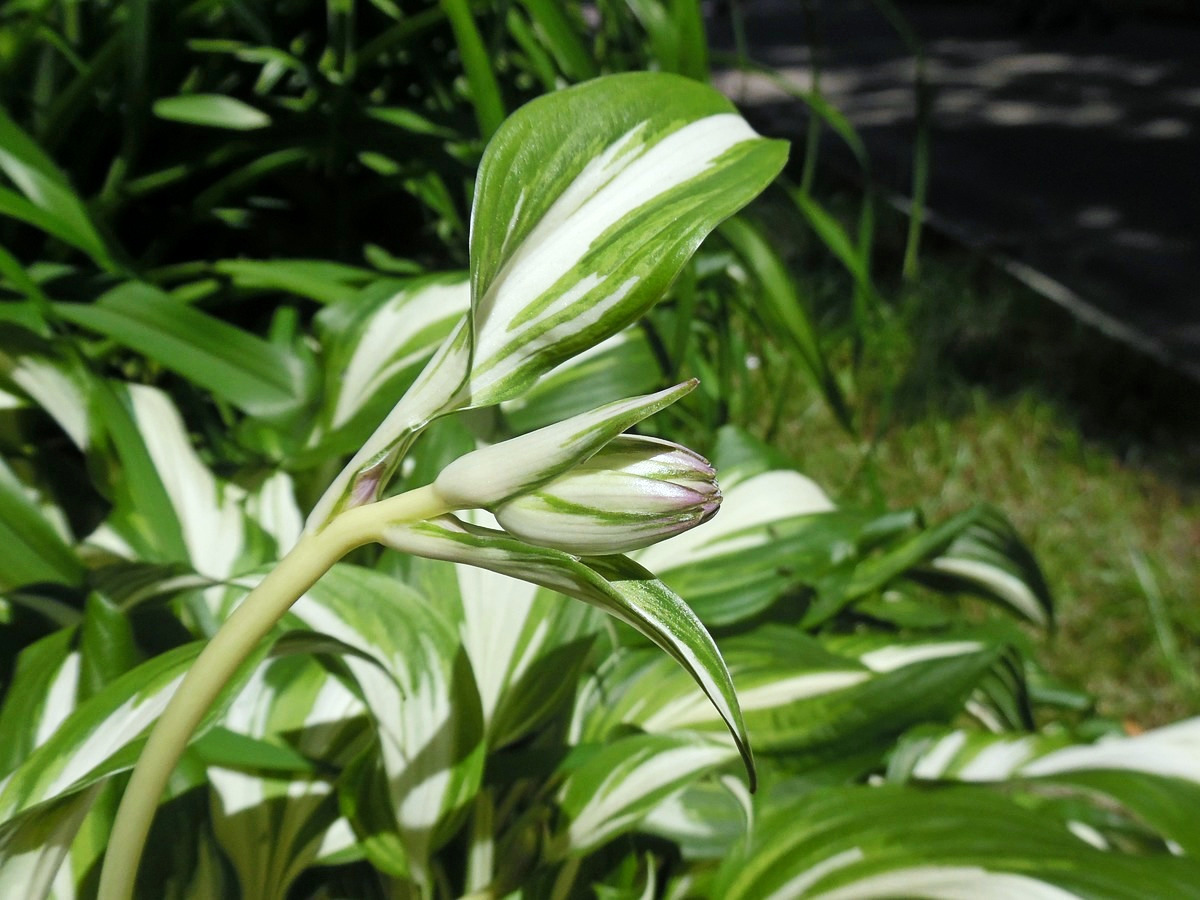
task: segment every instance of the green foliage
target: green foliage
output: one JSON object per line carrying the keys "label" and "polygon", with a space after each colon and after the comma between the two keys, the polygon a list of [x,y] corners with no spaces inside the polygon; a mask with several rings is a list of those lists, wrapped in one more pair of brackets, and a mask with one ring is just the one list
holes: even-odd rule
{"label": "green foliage", "polygon": [[[380,536],[393,550],[359,549],[307,591],[209,710],[164,800],[139,885],[142,896],[294,896],[887,896],[1004,891],[1052,896],[1191,896],[1200,880],[1193,809],[1200,789],[1195,721],[1126,739],[1079,717],[1040,675],[1028,630],[1050,627],[1054,608],[1039,567],[1003,513],[982,504],[937,521],[914,509],[842,507],[742,427],[774,418],[760,398],[808,382],[850,432],[862,426],[852,371],[830,360],[830,321],[791,273],[793,233],[845,270],[861,342],[885,321],[873,275],[870,201],[849,229],[802,184],[748,216],[726,219],[769,183],[785,158],[707,87],[699,2],[358,4],[9,4],[0,14],[0,169],[9,182],[0,193],[0,390],[0,592],[8,645],[0,723],[0,896],[92,895],[122,780],[184,671],[246,593],[299,539],[391,490],[423,487],[476,449],[698,374],[703,384],[652,429],[691,433],[718,465],[725,501],[713,522],[627,556],[578,556],[517,541],[481,511],[390,525]],[[854,132],[816,96],[809,105],[853,146]],[[662,71],[569,83],[649,64]]]}

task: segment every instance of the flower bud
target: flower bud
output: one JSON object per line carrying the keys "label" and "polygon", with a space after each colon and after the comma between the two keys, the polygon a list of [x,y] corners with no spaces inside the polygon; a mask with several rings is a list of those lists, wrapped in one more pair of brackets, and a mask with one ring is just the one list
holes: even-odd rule
{"label": "flower bud", "polygon": [[703,457],[675,443],[644,437],[622,434],[589,459],[533,491],[515,497],[494,510],[498,522],[507,532],[526,542],[583,556],[595,556],[622,553],[651,545],[700,524],[716,514],[721,498],[713,467]]}
{"label": "flower bud", "polygon": [[467,453],[445,466],[435,480],[434,487],[449,509],[483,508],[491,510],[517,496],[531,492],[575,468],[607,445],[623,431],[673,403],[691,391],[698,382],[693,378],[663,391],[613,402],[523,435]]}

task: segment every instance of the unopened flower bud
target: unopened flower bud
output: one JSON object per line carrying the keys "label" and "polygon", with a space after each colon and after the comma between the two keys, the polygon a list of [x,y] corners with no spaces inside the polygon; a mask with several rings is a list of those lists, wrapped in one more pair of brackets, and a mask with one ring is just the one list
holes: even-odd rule
{"label": "unopened flower bud", "polygon": [[713,467],[703,457],[675,443],[650,438],[622,434],[588,460],[536,490],[518,496],[496,508],[496,520],[509,533],[529,543],[586,556],[622,553],[651,545],[700,524],[716,514],[721,498]]}

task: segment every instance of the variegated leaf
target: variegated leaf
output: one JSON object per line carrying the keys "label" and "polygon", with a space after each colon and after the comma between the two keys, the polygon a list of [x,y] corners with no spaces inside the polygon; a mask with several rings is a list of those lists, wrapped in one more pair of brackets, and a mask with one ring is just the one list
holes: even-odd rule
{"label": "variegated leaf", "polygon": [[901,742],[893,755],[889,776],[893,779],[981,782],[1001,782],[1020,778],[1032,787],[1043,783],[1054,790],[1074,789],[1086,797],[1103,796],[1121,806],[1180,850],[1200,858],[1200,831],[1194,813],[1200,801],[1200,719],[1190,719],[1129,737],[1110,736],[1091,744],[1073,744],[1066,734],[991,735],[955,730],[936,735],[914,735]]}
{"label": "variegated leaf", "polygon": [[684,601],[655,579],[651,573],[622,556],[579,558],[562,552],[527,545],[495,530],[468,525],[450,515],[411,525],[397,525],[385,530],[384,543],[404,552],[477,566],[538,584],[596,606],[636,629],[678,662],[708,698],[732,736],[745,763],[752,788],[755,783],[753,760],[733,683],[714,641]]}
{"label": "variegated leaf", "polygon": [[738,471],[719,469],[723,496],[720,514],[707,524],[632,554],[637,561],[655,573],[674,590],[685,597],[703,621],[716,626],[749,617],[771,604],[797,577],[810,577],[831,565],[830,551],[856,522],[823,515],[834,508],[826,495],[814,482],[796,472],[777,469],[740,477]]}
{"label": "variegated leaf", "polygon": [[3,707],[0,711],[0,733],[5,736],[0,749],[0,774],[8,774],[48,739],[75,708],[80,676],[80,653],[73,648],[75,628],[66,628],[55,632],[28,646],[19,654],[16,670],[7,690]]}
{"label": "variegated leaf", "polygon": [[[323,853],[330,853],[354,843],[349,824],[339,818],[335,787],[329,777],[295,772],[287,776],[210,765],[208,772],[213,791],[213,830],[237,871],[243,897],[283,900],[292,882]],[[227,709],[221,724],[239,734],[280,742],[327,766],[343,767],[360,748],[364,705],[352,692],[309,657],[295,656],[273,661],[259,668]]]}
{"label": "variegated leaf", "polygon": [[76,896],[75,886],[68,870],[64,865],[75,837],[88,813],[101,786],[96,784],[90,789],[34,807],[0,825],[0,896],[36,900],[53,896],[57,900],[69,900]]}
{"label": "variegated leaf", "polygon": [[327,447],[326,433],[347,432],[348,438],[362,440],[391,409],[418,372],[417,367],[426,361],[469,311],[470,293],[467,273],[449,273],[401,283],[385,282],[357,293],[320,313],[317,321],[328,349],[325,362],[326,379],[328,387],[323,431],[310,438],[310,445],[320,440]]}
{"label": "variegated leaf", "polygon": [[[473,566],[416,558],[413,584],[426,586],[431,601],[457,623],[460,639],[475,672],[489,747],[496,748],[524,737],[547,716],[573,697],[576,679],[571,677],[587,661],[584,647],[599,628],[601,615],[594,609],[581,604],[564,604],[561,597],[530,582]],[[495,522],[488,513],[476,512],[469,517],[472,524],[483,525]]]}
{"label": "variegated leaf", "polygon": [[[31,832],[51,828],[59,845],[69,846],[95,795],[90,789],[134,765],[149,726],[158,718],[203,646],[191,643],[152,658],[111,683],[76,708],[38,749],[0,783],[0,827],[13,848],[21,846]],[[254,670],[271,647],[268,641],[242,664],[196,731],[201,735],[222,712],[227,701]],[[19,874],[34,860],[24,851],[11,850],[9,855],[0,854],[0,885],[10,878],[9,865]],[[64,856],[38,856],[38,867],[59,866]],[[53,870],[45,874],[45,878],[54,878]]]}
{"label": "variegated leaf", "polygon": [[584,853],[633,828],[657,805],[703,775],[736,760],[736,753],[728,746],[699,739],[694,736],[634,735],[599,746],[578,747],[564,765],[568,773],[558,795],[559,805],[566,817],[564,828],[551,842],[550,858]]}
{"label": "variegated leaf", "polygon": [[901,897],[1044,898],[1048,900],[1087,898],[1200,897],[1200,864],[1164,855],[1143,857],[1099,850],[1079,838],[1063,822],[987,790],[966,788],[929,792],[895,786],[796,791],[789,798],[781,791],[781,799],[761,818],[745,847],[726,858],[711,894],[731,900],[810,898],[846,900]]}
{"label": "variegated leaf", "polygon": [[1035,559],[1004,515],[992,507],[980,506],[971,522],[942,553],[929,562],[928,568],[954,587],[982,594],[1006,605],[1028,621],[1043,627],[1053,623],[1053,603],[1047,584]]}
{"label": "variegated leaf", "polygon": [[[858,752],[878,757],[897,734],[922,721],[944,721],[960,709],[972,689],[995,660],[997,649],[975,641],[931,642],[883,647],[859,655],[838,653],[793,630],[777,627],[726,640],[721,650],[739,687],[738,697],[753,744],[762,752],[790,754],[795,764],[847,757]],[[652,653],[628,650],[611,658],[580,694],[570,733],[572,741],[598,741],[630,724],[658,734],[690,729],[718,738],[724,726],[688,681]]]}
{"label": "variegated leaf", "polygon": [[[336,566],[293,607],[293,614],[312,629],[356,649],[377,662],[348,655],[346,665],[355,678],[377,730],[385,790],[382,796],[360,798],[386,807],[403,856],[404,873],[419,883],[429,883],[429,857],[452,834],[478,789],[482,773],[484,746],[479,699],[469,665],[448,622],[413,591],[377,572],[347,565]],[[347,785],[345,790],[379,790],[379,785]],[[365,778],[373,764],[357,771]]]}
{"label": "variegated leaf", "polygon": [[329,488],[309,518],[309,528],[319,529],[340,509],[374,500],[416,435],[434,417],[450,410],[489,405],[515,397],[554,366],[615,334],[641,316],[659,298],[700,242],[719,222],[747,203],[775,177],[787,157],[786,143],[761,139],[717,92],[696,82],[660,73],[633,73],[602,78],[536,99],[506,120],[487,147],[478,177],[471,227],[471,318],[445,342],[415,384]]}
{"label": "variegated leaf", "polygon": [[201,647],[192,644],[155,657],[116,681],[75,710],[50,737],[0,785],[0,821],[4,821],[33,806],[80,790],[115,772],[132,765],[130,746],[158,716]]}
{"label": "variegated leaf", "polygon": [[470,378],[463,391],[471,405],[491,404],[520,394],[538,375],[627,326],[657,300],[708,232],[762,190],[776,176],[787,156],[786,143],[761,139],[717,92],[696,82],[660,73],[632,73],[599,79],[536,99],[510,118],[496,134],[481,164],[472,216],[471,265],[475,347]]}

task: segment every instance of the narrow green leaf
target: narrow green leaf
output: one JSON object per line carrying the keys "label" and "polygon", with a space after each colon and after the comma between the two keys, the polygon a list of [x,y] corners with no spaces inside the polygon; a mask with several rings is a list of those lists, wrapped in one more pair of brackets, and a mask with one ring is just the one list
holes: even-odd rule
{"label": "narrow green leaf", "polygon": [[527,12],[538,36],[554,57],[559,67],[568,80],[576,82],[595,77],[598,73],[596,62],[591,52],[580,37],[579,30],[570,20],[572,8],[551,0],[520,0],[520,4]]}
{"label": "narrow green leaf", "polygon": [[152,106],[154,115],[165,120],[194,125],[242,131],[258,129],[268,126],[272,119],[265,113],[236,98],[218,94],[186,94],[157,99]]}
{"label": "narrow green leaf", "polygon": [[118,268],[113,256],[91,220],[84,203],[74,192],[63,174],[37,144],[0,108],[0,168],[23,194],[24,198],[7,190],[0,191],[0,213],[23,219],[85,252],[103,269],[112,272]]}
{"label": "narrow green leaf", "polygon": [[82,580],[83,566],[67,542],[46,517],[13,472],[0,459],[0,545],[5,549],[0,555],[0,591],[40,582],[76,585]]}
{"label": "narrow green leaf", "polygon": [[814,384],[843,425],[850,426],[850,413],[838,384],[827,364],[813,323],[796,290],[796,281],[762,234],[743,217],[732,217],[721,225],[720,234],[732,245],[748,271],[759,282],[764,313],[773,327],[790,339]]}
{"label": "narrow green leaf", "polygon": [[321,260],[220,260],[212,265],[215,271],[231,278],[236,287],[251,290],[275,290],[311,299],[324,304],[344,302],[355,295],[357,286],[364,284],[377,276],[371,271]]}
{"label": "narrow green leaf", "polygon": [[298,776],[312,773],[315,767],[312,761],[284,744],[253,737],[232,731],[225,727],[215,727],[193,743],[191,750],[204,765],[232,769],[264,771]]}
{"label": "narrow green leaf", "polygon": [[94,304],[57,304],[55,309],[63,318],[116,340],[224,398],[253,416],[273,417],[295,409],[303,401],[308,376],[298,358],[275,345],[177,301],[146,283],[129,282],[107,293]]}
{"label": "narrow green leaf", "polygon": [[860,251],[841,224],[814,198],[802,190],[792,191],[793,200],[810,225],[817,236],[835,258],[839,260],[855,279],[856,287],[870,298],[876,297],[867,262]]}
{"label": "narrow green leaf", "polygon": [[85,700],[129,670],[139,661],[139,655],[129,620],[123,612],[105,596],[93,591],[87,598],[84,617],[80,631],[80,680],[79,699]]}
{"label": "narrow green leaf", "polygon": [[500,126],[505,117],[505,108],[493,69],[493,61],[484,44],[474,20],[470,4],[465,0],[439,0],[453,30],[471,93],[471,98],[481,136],[485,139],[490,138]]}

